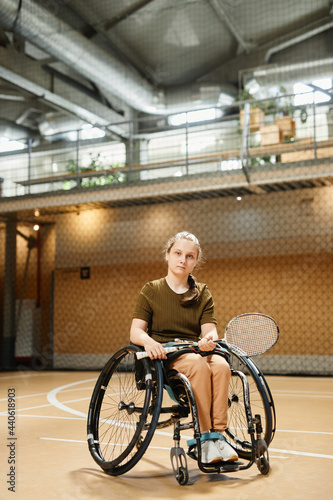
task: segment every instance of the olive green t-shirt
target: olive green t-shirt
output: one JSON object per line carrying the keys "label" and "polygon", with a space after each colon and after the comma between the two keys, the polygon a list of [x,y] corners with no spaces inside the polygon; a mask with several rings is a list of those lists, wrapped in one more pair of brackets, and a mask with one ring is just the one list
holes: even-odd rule
{"label": "olive green t-shirt", "polygon": [[148,325],[148,334],[155,340],[162,343],[172,341],[176,338],[183,340],[190,340],[197,341],[201,333],[201,325],[208,323],[217,323],[214,314],[214,305],[212,296],[206,285],[201,283],[196,284],[200,294],[199,300],[193,304],[186,307],[182,306],[180,302],[186,294],[176,294],[169,286],[165,278],[161,278],[147,283],[140,292],[134,312],[132,317],[147,321]]}

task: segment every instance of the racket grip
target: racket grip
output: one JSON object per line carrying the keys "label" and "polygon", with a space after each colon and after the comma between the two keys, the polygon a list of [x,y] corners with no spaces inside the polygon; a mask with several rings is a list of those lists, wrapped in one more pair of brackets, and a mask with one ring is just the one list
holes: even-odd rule
{"label": "racket grip", "polygon": [[[150,356],[148,354],[146,351],[139,351],[141,352],[137,352],[136,355],[137,359],[142,359]],[[174,352],[178,350],[179,348],[180,347],[173,346],[171,347],[165,347],[164,349],[166,353]]]}

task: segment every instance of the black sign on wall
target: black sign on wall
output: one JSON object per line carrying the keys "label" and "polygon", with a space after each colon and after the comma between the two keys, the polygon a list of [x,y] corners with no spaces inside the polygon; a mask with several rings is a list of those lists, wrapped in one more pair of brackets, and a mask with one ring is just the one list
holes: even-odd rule
{"label": "black sign on wall", "polygon": [[80,270],[80,278],[83,279],[90,279],[90,267],[81,267]]}

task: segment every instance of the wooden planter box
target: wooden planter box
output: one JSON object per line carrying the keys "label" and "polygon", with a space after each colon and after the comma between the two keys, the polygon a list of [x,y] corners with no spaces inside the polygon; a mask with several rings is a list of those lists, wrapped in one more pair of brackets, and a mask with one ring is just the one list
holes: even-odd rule
{"label": "wooden planter box", "polygon": [[[258,108],[252,108],[254,109],[250,109],[249,128],[250,132],[260,131],[260,127],[264,125],[264,112]],[[244,126],[245,115],[244,110],[240,110],[240,126],[242,130]]]}
{"label": "wooden planter box", "polygon": [[279,117],[274,119],[274,124],[278,126],[281,134],[281,142],[285,142],[285,140],[287,140],[291,138],[295,138],[296,133],[295,126],[295,121],[289,116],[282,116],[284,117]]}
{"label": "wooden planter box", "polygon": [[261,126],[260,129],[260,137],[261,135],[260,142],[261,146],[273,145],[276,144],[280,143],[281,139],[281,134],[279,128],[279,126],[274,124],[275,125],[271,125]]}

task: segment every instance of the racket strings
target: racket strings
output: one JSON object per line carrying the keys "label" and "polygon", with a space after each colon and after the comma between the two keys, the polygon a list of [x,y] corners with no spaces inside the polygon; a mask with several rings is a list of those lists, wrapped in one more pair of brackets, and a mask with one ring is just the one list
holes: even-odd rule
{"label": "racket strings", "polygon": [[262,315],[252,313],[254,314],[247,314],[236,317],[228,324],[225,334],[226,342],[236,346],[248,354],[248,356],[252,356],[264,353],[276,343],[278,338],[278,328],[275,322],[272,318]]}

